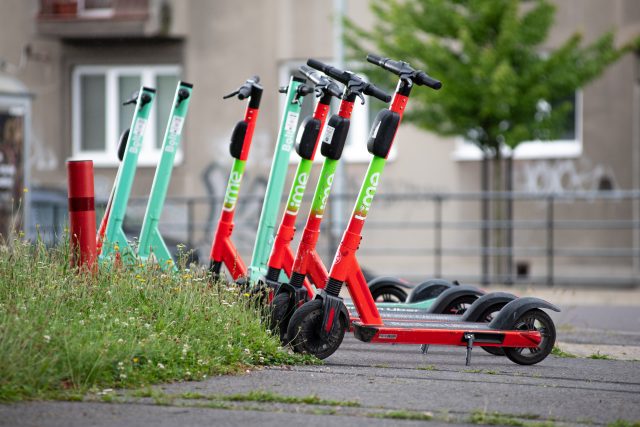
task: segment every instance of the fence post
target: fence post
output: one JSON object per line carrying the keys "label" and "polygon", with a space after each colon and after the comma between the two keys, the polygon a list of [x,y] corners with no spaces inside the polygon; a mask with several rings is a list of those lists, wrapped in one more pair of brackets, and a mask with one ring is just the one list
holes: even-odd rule
{"label": "fence post", "polygon": [[490,208],[488,195],[489,185],[489,167],[488,154],[484,150],[481,166],[481,211],[482,215],[481,242],[481,282],[484,286],[489,284],[489,255],[488,251],[489,243],[489,231],[488,224]]}
{"label": "fence post", "polygon": [[547,198],[547,269],[547,285],[552,286],[554,283],[554,198],[553,194],[549,194]]}
{"label": "fence post", "polygon": [[195,218],[194,205],[195,200],[192,197],[187,200],[187,246],[188,250],[194,250],[194,222]]}
{"label": "fence post", "polygon": [[443,198],[439,195],[434,195],[434,206],[435,210],[434,215],[435,222],[434,235],[434,270],[436,278],[442,278],[442,204]]}

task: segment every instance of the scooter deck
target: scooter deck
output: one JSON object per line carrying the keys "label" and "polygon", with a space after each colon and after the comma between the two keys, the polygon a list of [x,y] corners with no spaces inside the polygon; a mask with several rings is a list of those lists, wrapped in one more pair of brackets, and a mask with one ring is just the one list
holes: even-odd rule
{"label": "scooter deck", "polygon": [[358,320],[352,323],[355,337],[363,342],[382,343],[413,344],[446,345],[468,346],[468,335],[473,335],[473,346],[524,347],[537,347],[542,339],[540,331],[512,330],[499,330],[491,329],[487,323],[463,322],[456,323],[448,322],[423,322],[385,321],[383,325],[365,325]]}
{"label": "scooter deck", "polygon": [[[395,312],[404,313],[425,313],[431,306],[436,299],[430,299],[414,303],[403,303],[401,307],[400,304],[392,303],[376,303],[376,306],[380,312],[387,312],[391,313]],[[355,309],[355,304],[351,301],[344,301],[345,305],[350,311]]]}
{"label": "scooter deck", "polygon": [[[423,311],[417,312],[404,312],[400,311],[388,312],[379,310],[380,314],[383,319],[388,319],[406,322],[417,321],[440,322],[451,322],[457,324],[461,322],[461,315],[450,314],[428,313]],[[359,320],[359,316],[355,308],[348,308],[351,323],[352,322]]]}

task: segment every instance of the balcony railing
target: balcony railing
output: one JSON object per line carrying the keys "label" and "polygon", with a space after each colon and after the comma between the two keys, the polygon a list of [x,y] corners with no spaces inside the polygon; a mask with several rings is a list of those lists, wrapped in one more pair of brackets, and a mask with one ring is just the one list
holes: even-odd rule
{"label": "balcony railing", "polygon": [[99,20],[146,20],[149,15],[149,0],[40,0],[39,20],[50,21]]}
{"label": "balcony railing", "polygon": [[157,5],[158,11],[151,10],[152,6],[150,0],[40,0],[40,8],[36,18],[36,26],[40,35],[69,39],[116,38],[127,37],[138,38],[158,35],[167,30],[162,28],[162,17],[170,13],[168,6]]}

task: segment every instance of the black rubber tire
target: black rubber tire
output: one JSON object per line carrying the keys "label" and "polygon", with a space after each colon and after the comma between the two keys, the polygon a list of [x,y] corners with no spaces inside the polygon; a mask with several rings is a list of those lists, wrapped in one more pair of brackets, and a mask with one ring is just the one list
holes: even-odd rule
{"label": "black rubber tire", "polygon": [[[501,310],[507,303],[499,303],[491,306],[486,309],[480,316],[480,322],[490,323],[493,318],[495,313]],[[486,352],[495,356],[505,356],[504,348],[500,347],[480,347]]]}
{"label": "black rubber tire", "polygon": [[290,320],[287,335],[290,340],[290,344],[296,352],[311,354],[320,359],[325,359],[334,353],[339,347],[343,340],[348,324],[348,320],[340,313],[335,320],[337,323],[333,333],[326,340],[321,337],[320,332],[323,319],[323,302],[319,299],[315,299],[302,305],[293,315]]}
{"label": "black rubber tire", "polygon": [[375,302],[405,302],[407,298],[407,295],[405,291],[396,286],[385,286],[376,289],[371,292],[373,298]]}
{"label": "black rubber tire", "polygon": [[542,340],[539,346],[535,349],[529,348],[521,348],[505,347],[504,350],[506,356],[512,361],[521,365],[532,365],[538,363],[546,358],[551,352],[554,346],[556,338],[556,333],[555,326],[550,316],[540,309],[533,309],[526,312],[516,320],[512,329],[519,330],[539,330],[542,336]]}
{"label": "black rubber tire", "polygon": [[280,292],[272,301],[270,307],[270,328],[273,333],[277,333],[283,346],[288,344],[287,335],[287,330],[290,318],[295,310],[292,306],[290,293],[286,292]]}
{"label": "black rubber tire", "polygon": [[455,299],[446,306],[442,312],[442,314],[446,314],[461,315],[465,312],[472,303],[478,299],[478,296],[474,295],[464,295]]}

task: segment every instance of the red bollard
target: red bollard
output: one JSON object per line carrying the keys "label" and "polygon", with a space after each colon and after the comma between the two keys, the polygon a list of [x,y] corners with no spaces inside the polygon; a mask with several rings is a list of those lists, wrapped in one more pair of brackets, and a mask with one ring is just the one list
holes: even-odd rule
{"label": "red bollard", "polygon": [[68,183],[68,205],[70,224],[70,240],[72,256],[72,266],[85,266],[90,269],[94,266],[96,259],[96,220],[94,202],[94,185],[93,162],[89,160],[67,161]]}

